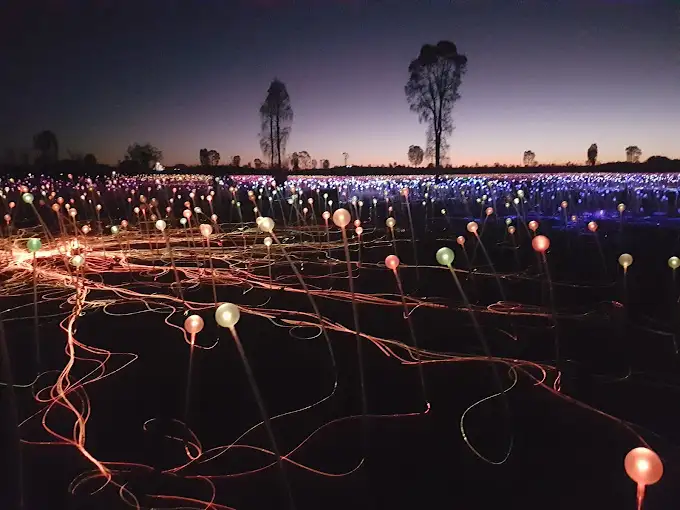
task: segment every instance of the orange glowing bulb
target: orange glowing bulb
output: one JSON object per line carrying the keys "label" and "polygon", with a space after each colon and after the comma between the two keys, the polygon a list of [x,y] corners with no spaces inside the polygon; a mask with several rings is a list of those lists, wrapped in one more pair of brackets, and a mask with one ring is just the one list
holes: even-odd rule
{"label": "orange glowing bulb", "polygon": [[456,240],[457,244],[458,244],[461,246],[463,246],[465,243],[465,237],[461,235],[462,236],[458,236]]}
{"label": "orange glowing bulb", "polygon": [[533,232],[536,232],[539,226],[539,224],[537,221],[533,220],[531,221],[530,221],[528,225],[530,230]]}
{"label": "orange glowing bulb", "polygon": [[537,235],[532,241],[532,247],[536,252],[543,253],[548,250],[550,244],[550,240],[546,236],[542,235]]}
{"label": "orange glowing bulb", "polygon": [[487,217],[493,214],[494,211],[492,207],[487,207],[485,211]]}
{"label": "orange glowing bulb", "polygon": [[467,228],[468,232],[475,234],[478,230],[478,225],[476,222],[472,221],[467,224]]}
{"label": "orange glowing bulb", "polygon": [[192,212],[188,209],[185,209],[182,214],[184,215],[182,216],[188,220],[192,215]]}
{"label": "orange glowing bulb", "polygon": [[358,219],[354,221],[354,226],[356,227],[360,227],[361,223],[362,222]]}
{"label": "orange glowing bulb", "polygon": [[390,255],[386,257],[385,262],[386,267],[394,271],[396,271],[396,270],[400,263],[400,259],[395,255]]}
{"label": "orange glowing bulb", "polygon": [[339,209],[334,212],[333,217],[333,221],[335,225],[341,228],[345,228],[349,223],[351,219],[350,213],[345,209]]}
{"label": "orange glowing bulb", "polygon": [[361,226],[357,226],[359,227],[356,227],[355,231],[358,236],[361,236],[363,233],[363,228]]}
{"label": "orange glowing bulb", "polygon": [[598,227],[598,224],[594,221],[590,221],[587,226],[588,230],[593,233],[597,231]]}
{"label": "orange glowing bulb", "polygon": [[324,211],[322,215],[322,218],[327,222],[330,217],[330,212],[326,211]]}
{"label": "orange glowing bulb", "polygon": [[631,450],[626,456],[624,460],[624,467],[628,476],[639,485],[645,486],[654,484],[660,480],[663,474],[663,463],[657,454],[648,448],[639,447]]}
{"label": "orange glowing bulb", "polygon": [[185,320],[184,325],[184,329],[190,334],[194,335],[200,332],[204,327],[204,320],[198,315],[191,315]]}

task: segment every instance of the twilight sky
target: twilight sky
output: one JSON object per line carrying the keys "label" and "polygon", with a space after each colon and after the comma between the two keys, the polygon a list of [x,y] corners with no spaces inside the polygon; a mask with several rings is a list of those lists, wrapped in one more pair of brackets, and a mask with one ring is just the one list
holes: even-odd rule
{"label": "twilight sky", "polygon": [[408,65],[423,44],[449,39],[470,59],[454,112],[455,130],[450,140],[452,164],[520,163],[524,149],[533,149],[539,162],[583,161],[590,142],[598,143],[601,161],[622,160],[626,145],[639,145],[645,157],[658,154],[680,159],[680,3],[671,0],[113,0],[0,0],[0,61],[4,72],[0,81],[0,151],[10,147],[30,147],[33,134],[47,128],[57,133],[63,158],[68,150],[94,153],[102,163],[117,163],[131,142],[150,142],[164,151],[164,164],[196,164],[200,148],[218,149],[224,162],[239,153],[244,163],[260,156],[258,110],[273,76],[286,82],[295,114],[288,152],[306,150],[316,159],[340,164],[345,150],[353,164],[406,163],[409,144],[425,145],[425,127],[409,109],[404,94]]}

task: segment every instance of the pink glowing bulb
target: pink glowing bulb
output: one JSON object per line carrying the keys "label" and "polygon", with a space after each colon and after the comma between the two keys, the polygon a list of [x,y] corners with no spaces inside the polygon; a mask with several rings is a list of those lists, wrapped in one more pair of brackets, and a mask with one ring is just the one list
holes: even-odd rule
{"label": "pink glowing bulb", "polygon": [[215,214],[212,214],[211,216],[211,220],[216,223],[218,218],[219,217]]}
{"label": "pink glowing bulb", "polygon": [[588,223],[587,227],[589,231],[593,232],[593,233],[597,231],[598,227],[598,224],[594,221],[592,221]]}
{"label": "pink glowing bulb", "polygon": [[5,220],[7,224],[9,224],[11,220],[11,216],[9,214],[5,214],[4,216],[4,220]]}
{"label": "pink glowing bulb", "polygon": [[186,209],[190,208],[191,204],[189,201],[186,201],[184,204],[185,208],[188,208]]}
{"label": "pink glowing bulb", "polygon": [[78,214],[77,213],[76,209],[72,208],[73,209],[70,209],[69,213],[71,217],[76,218],[74,217]]}
{"label": "pink glowing bulb", "polygon": [[363,233],[363,228],[361,226],[357,226],[359,227],[356,227],[355,231],[358,236],[361,236]]}
{"label": "pink glowing bulb", "polygon": [[403,196],[408,197],[409,193],[409,192],[408,188],[403,188],[401,191]]}
{"label": "pink glowing bulb", "polygon": [[458,244],[461,246],[463,246],[465,243],[465,237],[461,235],[462,236],[458,236],[456,240],[457,244]]}
{"label": "pink glowing bulb", "polygon": [[644,486],[654,484],[660,480],[663,474],[663,463],[657,454],[648,448],[639,447],[631,450],[626,456],[624,460],[625,471],[630,478],[638,484]]}
{"label": "pink glowing bulb", "polygon": [[213,233],[213,227],[209,224],[202,224],[199,226],[200,234],[207,238],[208,237]]}
{"label": "pink glowing bulb", "polygon": [[485,211],[487,217],[493,214],[494,211],[492,207],[487,207]]}
{"label": "pink glowing bulb", "polygon": [[530,230],[533,232],[536,232],[538,228],[539,224],[537,221],[533,220],[531,221],[530,221],[528,225]]}
{"label": "pink glowing bulb", "polygon": [[55,204],[52,205],[52,209],[54,212],[58,212],[60,208],[60,205],[55,203]]}
{"label": "pink glowing bulb", "polygon": [[13,209],[16,205],[16,203],[14,202],[10,202],[9,205],[10,209]]}
{"label": "pink glowing bulb", "polygon": [[478,225],[476,222],[472,221],[467,224],[467,228],[468,232],[475,234],[478,230]]}
{"label": "pink glowing bulb", "polygon": [[303,213],[305,216],[308,212],[308,208],[306,207],[304,208],[303,209]]}
{"label": "pink glowing bulb", "polygon": [[185,209],[182,214],[184,215],[182,216],[188,220],[192,215],[192,212],[188,209]]}
{"label": "pink glowing bulb", "polygon": [[390,255],[386,257],[385,262],[386,267],[394,271],[396,271],[400,263],[400,259],[395,255]]}
{"label": "pink glowing bulb", "polygon": [[516,232],[516,228],[512,225],[508,227],[508,232],[511,236],[512,235]]}
{"label": "pink glowing bulb", "polygon": [[57,201],[60,205],[64,203],[64,199],[62,197],[58,197],[57,200]]}
{"label": "pink glowing bulb", "polygon": [[91,230],[89,226],[88,225],[84,225],[82,228],[82,230],[83,234],[88,235]]}
{"label": "pink glowing bulb", "polygon": [[128,221],[126,220],[122,220],[121,222],[121,226],[124,228],[126,228],[128,225]]}
{"label": "pink glowing bulb", "polygon": [[361,221],[358,219],[354,221],[354,226],[356,227],[360,227],[361,225]]}
{"label": "pink glowing bulb", "polygon": [[537,235],[539,236],[534,237],[532,241],[532,246],[535,251],[541,253],[545,253],[548,249],[550,245],[550,240],[546,236],[542,235]]}
{"label": "pink glowing bulb", "polygon": [[329,211],[324,211],[322,215],[322,217],[327,223],[330,217],[331,216]]}
{"label": "pink glowing bulb", "polygon": [[192,335],[199,333],[204,327],[204,320],[198,315],[191,315],[185,320],[184,325],[185,330]]}
{"label": "pink glowing bulb", "polygon": [[335,224],[337,226],[344,229],[349,223],[351,219],[350,213],[345,209],[339,209],[334,212],[333,217],[333,221]]}

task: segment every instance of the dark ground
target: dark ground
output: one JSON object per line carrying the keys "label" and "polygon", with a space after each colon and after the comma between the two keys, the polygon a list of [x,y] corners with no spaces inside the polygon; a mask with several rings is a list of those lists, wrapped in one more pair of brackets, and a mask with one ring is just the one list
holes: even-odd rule
{"label": "dark ground", "polygon": [[[624,474],[623,458],[630,449],[639,445],[634,436],[617,423],[552,395],[524,376],[508,396],[512,412],[510,428],[498,399],[477,407],[468,414],[466,430],[475,447],[493,459],[502,458],[510,429],[516,442],[508,462],[496,467],[477,458],[463,441],[459,427],[460,415],[473,403],[497,390],[489,366],[481,361],[428,365],[425,374],[432,411],[426,416],[371,419],[365,466],[345,478],[328,478],[291,468],[287,470],[298,509],[487,508],[559,509],[635,509],[635,484]],[[665,462],[664,478],[648,489],[645,509],[672,508],[680,499],[680,413],[678,409],[678,360],[672,333],[677,331],[677,295],[666,260],[678,250],[677,230],[627,224],[621,241],[616,222],[599,230],[608,272],[591,235],[552,229],[544,221],[540,229],[553,240],[548,254],[557,307],[562,313],[558,326],[566,372],[563,386],[565,393],[603,411],[643,426],[638,430]],[[87,387],[93,411],[87,429],[87,447],[102,460],[146,463],[163,469],[181,462],[181,446],[142,428],[145,420],[181,418],[189,350],[178,332],[163,323],[163,313],[115,317],[91,310],[78,320],[77,338],[88,344],[118,352],[136,352],[140,358],[125,370]],[[270,415],[304,406],[327,395],[334,381],[324,339],[300,340],[262,318],[243,314],[238,328]],[[234,343],[206,312],[206,328],[198,337],[203,345],[221,339],[216,349],[195,351],[190,424],[206,448],[228,443],[260,419]],[[61,446],[23,446],[27,509],[117,509],[126,507],[111,489],[89,497],[96,484],[81,488],[75,496],[68,494],[69,483],[90,466],[73,448]],[[319,408],[275,421],[274,430],[282,450],[289,450],[315,429],[334,418],[360,413],[355,336],[330,333],[340,372],[338,394]],[[364,349],[369,413],[417,413],[424,408],[416,368],[403,366],[366,341]],[[484,314],[479,317],[494,354],[551,363],[554,333],[548,320],[532,317],[511,319]],[[420,308],[412,314],[420,347],[452,353],[482,353],[467,315],[461,312]],[[294,458],[323,471],[350,471],[363,455],[359,420],[349,420],[327,427]],[[276,466],[264,472],[217,482],[217,502],[243,510],[287,508]],[[549,304],[547,289],[535,276],[535,259],[520,228],[523,241],[520,256],[523,273],[503,281],[508,300],[528,304]],[[400,309],[365,305],[359,308],[362,330],[380,336],[410,342]],[[150,474],[133,476],[130,487],[140,494],[181,492],[184,496],[208,497],[203,485]],[[7,338],[19,382],[25,382],[31,327],[30,311],[28,320],[6,320]],[[43,319],[41,328],[46,362],[52,370],[63,367],[65,337],[56,320]],[[420,269],[420,295],[445,297],[460,302],[452,280],[444,269]],[[393,276],[384,268],[362,268],[356,291],[396,293]],[[504,228],[488,228],[483,238],[500,273],[518,271],[510,249],[498,244]],[[258,454],[235,450],[204,473],[233,472],[265,462]],[[445,244],[454,247],[455,234],[439,231],[417,243],[421,265],[434,265],[435,250]],[[501,299],[494,279],[477,277],[463,283],[473,299],[485,305]],[[265,301],[266,291],[221,288],[218,300],[253,305]],[[322,301],[322,313],[351,326],[349,303]],[[305,297],[276,294],[268,306],[312,311]],[[636,258],[628,276],[627,300],[623,295],[617,257],[626,250]],[[24,439],[45,438],[38,419],[23,429]],[[364,250],[363,260],[383,261],[390,247]],[[18,390],[22,418],[34,407],[26,390]],[[416,287],[414,269],[401,270],[407,293]],[[249,443],[270,447],[266,435],[261,430],[250,435]],[[398,247],[403,264],[410,264],[411,246],[405,242]],[[516,343],[497,330],[515,328],[520,338]],[[3,310],[29,300],[30,296],[3,302]],[[6,469],[17,472],[11,456],[3,453]],[[3,430],[2,452],[10,452],[9,435]],[[454,222],[455,233],[463,232],[465,222]],[[624,309],[610,304],[614,300],[628,304]],[[588,317],[568,318],[586,311]]]}

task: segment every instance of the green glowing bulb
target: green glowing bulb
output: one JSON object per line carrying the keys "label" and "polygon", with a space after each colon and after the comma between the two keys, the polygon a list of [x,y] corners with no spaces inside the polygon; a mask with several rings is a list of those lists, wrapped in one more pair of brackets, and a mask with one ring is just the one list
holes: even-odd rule
{"label": "green glowing bulb", "polygon": [[38,251],[42,248],[42,244],[40,239],[36,238],[30,238],[27,242],[27,248],[29,252],[34,253]]}
{"label": "green glowing bulb", "polygon": [[455,256],[453,250],[447,247],[441,247],[436,253],[436,259],[439,264],[445,266],[449,266],[453,263]]}

